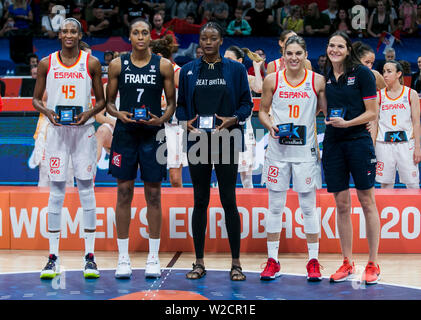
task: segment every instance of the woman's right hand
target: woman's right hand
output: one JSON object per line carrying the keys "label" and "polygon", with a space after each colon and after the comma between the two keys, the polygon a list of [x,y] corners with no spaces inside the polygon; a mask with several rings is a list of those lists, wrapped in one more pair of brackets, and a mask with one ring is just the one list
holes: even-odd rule
{"label": "woman's right hand", "polygon": [[200,132],[193,126],[193,123],[197,120],[198,116],[197,114],[193,119],[187,121],[187,130],[190,132],[196,133]]}
{"label": "woman's right hand", "polygon": [[136,123],[136,121],[131,118],[133,115],[133,114],[126,111],[119,111],[117,117],[119,119],[124,123]]}
{"label": "woman's right hand", "polygon": [[270,134],[273,139],[278,139],[281,138],[277,135],[276,135],[279,131],[279,129],[275,126],[271,126],[269,130]]}
{"label": "woman's right hand", "polygon": [[59,122],[55,121],[59,119],[59,116],[52,110],[48,109],[46,115],[47,117],[53,125],[58,126],[62,126],[62,124],[58,123]]}

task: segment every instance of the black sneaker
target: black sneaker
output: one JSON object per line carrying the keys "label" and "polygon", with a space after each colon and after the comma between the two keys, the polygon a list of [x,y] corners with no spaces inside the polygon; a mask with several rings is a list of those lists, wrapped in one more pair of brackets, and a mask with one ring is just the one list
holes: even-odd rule
{"label": "black sneaker", "polygon": [[55,255],[54,254],[50,254],[48,258],[48,262],[44,268],[41,272],[40,278],[43,279],[53,279],[55,276],[60,274],[59,258]]}
{"label": "black sneaker", "polygon": [[99,270],[98,272],[97,266],[94,260],[94,255],[95,254],[89,253],[85,256],[84,261],[85,259],[84,277],[88,279],[92,279],[93,278],[95,279],[100,277]]}

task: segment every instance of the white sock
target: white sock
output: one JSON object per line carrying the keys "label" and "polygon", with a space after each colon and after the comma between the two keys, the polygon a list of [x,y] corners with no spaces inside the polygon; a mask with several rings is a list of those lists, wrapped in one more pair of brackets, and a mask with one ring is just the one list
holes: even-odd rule
{"label": "white sock", "polygon": [[126,239],[117,239],[117,243],[118,247],[119,257],[124,256],[124,257],[128,257],[129,256],[128,254],[129,240],[128,238]]}
{"label": "white sock", "polygon": [[160,239],[153,239],[149,238],[149,249],[148,260],[153,260],[158,258],[158,255],[160,243]]}
{"label": "white sock", "polygon": [[279,241],[267,241],[268,257],[274,259],[277,263],[278,261],[279,242]]}
{"label": "white sock", "polygon": [[89,253],[94,253],[95,238],[96,232],[84,232],[85,248],[85,255]]}
{"label": "white sock", "polygon": [[318,259],[319,247],[319,243],[317,242],[315,243],[307,243],[308,248],[309,260],[314,259]]}
{"label": "white sock", "polygon": [[49,232],[49,244],[50,252],[48,253],[56,255],[58,258],[59,248],[60,232]]}

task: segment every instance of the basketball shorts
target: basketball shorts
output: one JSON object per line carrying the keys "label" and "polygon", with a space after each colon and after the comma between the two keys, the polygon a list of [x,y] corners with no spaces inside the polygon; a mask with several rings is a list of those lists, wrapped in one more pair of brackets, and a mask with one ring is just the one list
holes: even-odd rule
{"label": "basketball shorts", "polygon": [[350,179],[351,174],[357,190],[366,190],[372,188],[375,182],[376,162],[377,164],[375,152],[371,137],[365,136],[354,139],[335,141],[325,139],[323,142],[323,157],[322,155],[323,170],[328,192],[339,192],[349,189]]}
{"label": "basketball shorts", "polygon": [[186,152],[183,152],[183,134],[184,130],[180,125],[172,124],[165,123],[165,130],[167,153],[167,169],[174,168],[178,168],[182,165],[183,166],[188,166],[187,156]]}
{"label": "basketball shorts", "polygon": [[166,178],[166,166],[165,159],[158,159],[159,148],[163,147],[161,142],[156,141],[156,131],[148,130],[139,131],[132,131],[114,130],[113,138],[110,152],[109,167],[109,173],[115,178],[123,180],[135,180],[137,176],[138,168],[140,169],[140,178],[145,182],[160,182]]}
{"label": "basketball shorts", "polygon": [[96,159],[97,143],[95,135],[95,129],[93,125],[77,126],[56,126],[49,124],[47,133],[45,155],[49,170],[49,177],[51,181],[66,181],[68,176],[69,162],[72,161],[74,175],[77,179],[84,180],[88,180],[93,179],[96,173],[97,164]]}
{"label": "basketball shorts", "polygon": [[414,164],[413,158],[414,150],[414,140],[412,139],[406,142],[396,143],[376,142],[375,150],[377,158],[376,181],[380,183],[390,184],[395,183],[396,170],[398,170],[400,183],[409,184],[419,183],[419,170],[418,165]]}
{"label": "basketball shorts", "polygon": [[268,189],[276,191],[287,191],[290,187],[291,178],[292,176],[293,190],[297,192],[304,193],[310,192],[316,189],[320,189],[322,185],[320,162],[316,160],[311,162],[289,162],[272,160],[266,157],[262,172],[262,184],[265,183]]}
{"label": "basketball shorts", "polygon": [[253,169],[254,164],[255,152],[255,145],[251,144],[250,145],[246,144],[245,146],[246,150],[244,152],[240,152],[239,154],[238,167],[238,172],[248,172],[248,171]]}

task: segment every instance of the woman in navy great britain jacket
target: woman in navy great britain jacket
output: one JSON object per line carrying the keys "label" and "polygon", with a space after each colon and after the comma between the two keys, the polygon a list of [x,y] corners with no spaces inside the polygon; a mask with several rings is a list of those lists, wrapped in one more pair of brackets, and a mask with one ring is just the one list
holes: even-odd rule
{"label": "woman in navy great britain jacket", "polygon": [[[210,183],[213,166],[217,177],[221,203],[224,209],[226,227],[232,256],[232,262],[230,274],[231,280],[240,281],[246,278],[242,271],[239,257],[240,253],[241,222],[236,203],[236,185],[238,170],[238,153],[244,150],[243,133],[242,125],[252,112],[252,103],[246,70],[243,64],[225,58],[220,55],[219,50],[222,43],[222,29],[215,23],[210,22],[202,26],[199,37],[199,44],[204,52],[204,56],[183,66],[180,72],[178,96],[176,114],[178,121],[187,121],[187,148],[190,173],[194,190],[194,207],[192,219],[192,227],[196,258],[193,269],[185,275],[189,279],[199,279],[205,275],[204,256],[205,235],[207,223],[207,214],[210,196]],[[191,149],[198,137],[207,139],[207,148],[197,148]],[[218,145],[213,138],[219,134]],[[195,135],[196,139],[190,139]]]}

